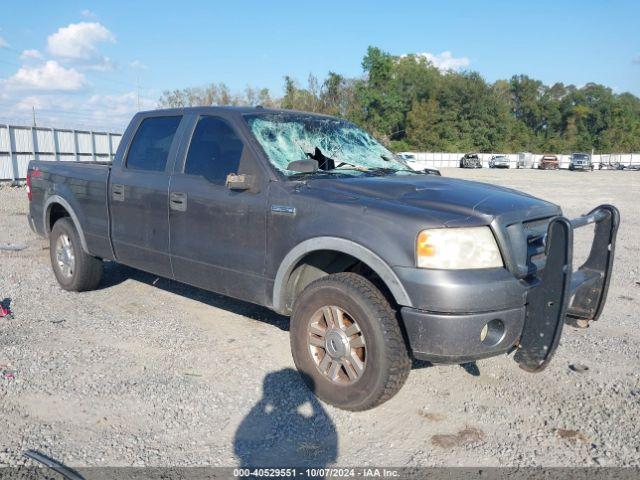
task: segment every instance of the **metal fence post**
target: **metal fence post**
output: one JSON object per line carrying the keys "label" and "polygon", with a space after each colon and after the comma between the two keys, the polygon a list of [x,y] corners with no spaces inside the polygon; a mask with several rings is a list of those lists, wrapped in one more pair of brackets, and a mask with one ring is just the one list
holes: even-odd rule
{"label": "metal fence post", "polygon": [[40,148],[36,149],[37,139],[37,133],[36,128],[32,126],[31,129],[32,154],[34,160],[39,160],[39,149]]}
{"label": "metal fence post", "polygon": [[108,149],[109,157],[109,161],[113,161],[113,152],[112,139],[112,135],[111,133],[107,133]]}
{"label": "metal fence post", "polygon": [[95,136],[95,132],[91,131],[90,130],[91,145],[92,157],[92,161],[95,162],[96,162],[96,155]]}
{"label": "metal fence post", "polygon": [[11,134],[11,128],[9,124],[6,125],[7,131],[8,141],[9,157],[11,164],[11,175],[13,183],[17,182],[18,178],[18,165],[17,158],[15,152],[15,147],[14,140]]}
{"label": "metal fence post", "polygon": [[54,158],[56,161],[60,161],[59,148],[56,130],[53,128],[51,128],[52,139],[52,143],[54,151]]}
{"label": "metal fence post", "polygon": [[75,155],[76,161],[80,161],[80,156],[78,140],[77,130],[74,129],[73,131],[74,143]]}

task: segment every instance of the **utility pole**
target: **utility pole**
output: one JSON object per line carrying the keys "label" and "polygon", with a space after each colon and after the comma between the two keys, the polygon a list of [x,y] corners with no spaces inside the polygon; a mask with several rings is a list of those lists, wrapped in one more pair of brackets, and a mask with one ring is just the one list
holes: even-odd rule
{"label": "utility pole", "polygon": [[36,121],[36,117],[35,106],[32,106],[33,125],[33,127],[35,127],[37,126]]}

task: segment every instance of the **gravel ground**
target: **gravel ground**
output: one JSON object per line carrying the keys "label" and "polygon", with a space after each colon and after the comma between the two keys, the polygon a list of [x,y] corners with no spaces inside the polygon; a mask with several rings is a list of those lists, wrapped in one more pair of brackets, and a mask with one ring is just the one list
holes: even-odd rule
{"label": "gravel ground", "polygon": [[[107,263],[104,280],[97,291],[78,294],[60,290],[50,270],[48,244],[30,232],[24,217],[28,208],[25,189],[0,186],[0,246],[26,247],[18,251],[0,251],[0,298],[10,297],[15,319],[0,319],[0,466],[22,465],[21,450],[33,448],[74,466],[258,465],[283,464],[297,458],[297,464],[353,466],[374,465],[407,466],[580,466],[599,465],[640,466],[638,422],[640,410],[640,332],[638,320],[640,301],[640,218],[637,201],[640,191],[640,173],[610,171],[586,173],[509,170],[505,171],[444,169],[443,175],[476,179],[517,188],[560,204],[568,216],[578,215],[603,202],[618,205],[622,215],[616,261],[608,302],[600,321],[585,330],[566,329],[554,361],[545,372],[533,375],[521,371],[510,357],[502,356],[463,366],[415,366],[403,390],[389,402],[371,411],[351,414],[320,403],[310,395],[295,373],[289,349],[287,319],[255,306],[225,298],[121,266]],[[576,255],[584,257],[590,241],[587,230],[576,235]],[[589,367],[581,374],[568,367],[575,364]]]}

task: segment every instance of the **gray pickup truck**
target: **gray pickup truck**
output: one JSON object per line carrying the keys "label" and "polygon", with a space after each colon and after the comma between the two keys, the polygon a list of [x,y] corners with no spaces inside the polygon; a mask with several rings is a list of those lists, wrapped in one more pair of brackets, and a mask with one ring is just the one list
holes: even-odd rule
{"label": "gray pickup truck", "polygon": [[594,167],[592,162],[591,155],[587,153],[571,153],[570,159],[569,170],[593,171]]}
{"label": "gray pickup truck", "polygon": [[[28,167],[29,223],[34,231],[49,238],[52,269],[61,287],[74,292],[98,288],[105,259],[263,306],[290,317],[290,337],[293,360],[310,388],[324,401],[346,410],[368,410],[392,397],[403,386],[414,357],[436,363],[461,363],[510,352],[523,369],[536,373],[548,364],[558,344],[564,323],[584,326],[598,318],[605,303],[620,215],[615,207],[604,204],[584,216],[568,221],[558,206],[514,190],[415,171],[364,131],[344,120],[306,113],[256,108],[201,107],[137,113],[124,134],[112,164],[32,161]],[[572,268],[572,229],[595,223],[594,240],[589,258],[577,271]],[[260,342],[247,334],[248,347],[260,348]]]}

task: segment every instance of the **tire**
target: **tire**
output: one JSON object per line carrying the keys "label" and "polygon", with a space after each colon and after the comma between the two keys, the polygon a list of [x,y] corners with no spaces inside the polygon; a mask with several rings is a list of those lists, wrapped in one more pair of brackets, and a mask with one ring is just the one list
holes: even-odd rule
{"label": "tire", "polygon": [[53,272],[58,282],[63,289],[70,291],[82,291],[93,290],[99,285],[103,270],[103,260],[89,255],[83,250],[77,230],[69,217],[63,217],[54,224],[50,236],[50,256]]}
{"label": "tire", "polygon": [[[382,293],[367,279],[354,273],[345,272],[326,276],[311,283],[304,289],[295,302],[290,328],[290,336],[292,355],[297,368],[310,389],[322,400],[343,410],[362,411],[376,407],[394,396],[404,384],[411,368],[411,362],[396,313]],[[336,315],[335,308],[342,310],[342,324],[344,332],[328,328],[327,314],[334,319]],[[329,334],[338,336],[337,343],[342,351],[333,350],[333,356],[328,353],[334,344]],[[315,338],[324,348],[313,346],[309,338]],[[316,336],[315,331],[324,326],[324,336]],[[329,376],[336,363],[335,378]],[[359,362],[361,368],[359,375],[355,367]],[[362,348],[350,346],[363,343]],[[330,361],[322,366],[326,356]],[[346,345],[339,341],[346,338]],[[316,325],[313,333],[310,325]],[[357,356],[356,360],[345,360]]]}

